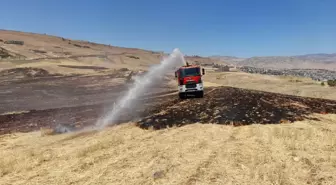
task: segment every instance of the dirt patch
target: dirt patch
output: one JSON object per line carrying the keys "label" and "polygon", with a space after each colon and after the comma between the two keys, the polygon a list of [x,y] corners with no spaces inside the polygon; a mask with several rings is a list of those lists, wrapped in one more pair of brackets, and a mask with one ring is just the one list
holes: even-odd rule
{"label": "dirt patch", "polygon": [[160,129],[175,125],[180,126],[195,123],[209,123],[222,124],[243,125],[247,125],[256,123],[261,124],[271,124],[291,122],[307,119],[312,119],[308,116],[313,113],[336,113],[336,101],[321,99],[306,98],[280,94],[242,89],[229,87],[220,87],[207,94],[201,99],[189,99],[182,101],[175,99],[151,108],[146,111],[148,116],[136,123],[142,128],[149,128]]}
{"label": "dirt patch", "polygon": [[103,70],[108,69],[110,68],[95,66],[82,66],[68,65],[57,65],[60,67],[74,68],[77,69],[88,69],[99,70]]}
{"label": "dirt patch", "polygon": [[140,59],[140,57],[135,56],[131,55],[126,57],[134,59]]}
{"label": "dirt patch", "polygon": [[0,59],[3,59],[13,57],[8,51],[3,48],[0,47]]}
{"label": "dirt patch", "polygon": [[42,50],[32,49],[31,51],[36,52],[34,53],[44,54],[48,52]]}
{"label": "dirt patch", "polygon": [[0,76],[9,76],[26,77],[45,77],[50,75],[48,71],[40,68],[24,67],[26,68],[17,68],[9,69],[1,71],[0,72]]}

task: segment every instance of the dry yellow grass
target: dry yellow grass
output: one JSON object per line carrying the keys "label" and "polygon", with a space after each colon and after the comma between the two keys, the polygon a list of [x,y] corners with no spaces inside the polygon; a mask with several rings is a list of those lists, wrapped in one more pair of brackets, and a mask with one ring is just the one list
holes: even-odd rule
{"label": "dry yellow grass", "polygon": [[206,124],[206,125],[197,124],[157,131],[143,130],[130,124],[122,125],[99,132],[89,132],[58,135],[42,136],[40,132],[0,136],[0,184],[55,184],[59,185],[66,184],[310,184],[336,184],[336,162],[336,115],[317,116],[322,121],[304,121],[293,124],[275,125],[259,125],[236,127]]}
{"label": "dry yellow grass", "polygon": [[336,93],[335,88],[331,88],[326,86],[321,86],[320,83],[307,78],[299,77],[274,76],[257,74],[252,74],[241,72],[208,72],[204,77],[205,81],[218,84],[225,86],[229,86],[243,88],[248,89],[259,90],[278,93],[300,96],[318,98],[323,98],[336,100]]}
{"label": "dry yellow grass", "polygon": [[10,111],[12,112],[7,112],[0,114],[1,115],[7,115],[18,114],[27,113],[30,111]]}

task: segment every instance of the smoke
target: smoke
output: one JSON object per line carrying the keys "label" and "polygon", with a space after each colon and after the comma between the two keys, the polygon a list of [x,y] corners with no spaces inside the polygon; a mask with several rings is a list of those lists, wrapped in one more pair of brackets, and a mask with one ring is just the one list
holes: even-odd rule
{"label": "smoke", "polygon": [[131,111],[135,109],[137,105],[136,101],[139,97],[145,93],[147,89],[154,85],[158,83],[162,83],[161,79],[165,74],[174,70],[175,68],[185,64],[184,56],[179,49],[174,49],[172,53],[169,56],[164,58],[159,65],[154,66],[149,69],[148,73],[141,77],[137,77],[134,84],[124,96],[119,101],[114,104],[111,110],[97,121],[96,126],[99,128],[103,128],[109,125],[115,124],[121,114],[126,111]]}

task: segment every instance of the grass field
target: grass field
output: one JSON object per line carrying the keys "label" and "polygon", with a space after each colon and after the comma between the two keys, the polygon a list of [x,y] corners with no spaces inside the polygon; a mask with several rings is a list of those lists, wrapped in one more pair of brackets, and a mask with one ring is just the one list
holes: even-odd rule
{"label": "grass field", "polygon": [[304,121],[293,124],[273,125],[256,125],[240,127],[236,127],[207,124],[196,124],[178,128],[172,128],[159,131],[143,130],[131,124],[114,127],[101,132],[89,132],[49,136],[41,136],[40,132],[1,136],[0,149],[0,184],[133,184],[322,184],[334,184],[336,171],[336,126],[336,115],[317,116],[323,121]]}
{"label": "grass field", "polygon": [[275,76],[256,74],[252,74],[241,72],[208,72],[204,78],[206,81],[214,83],[221,85],[235,87],[257,90],[279,93],[287,94],[291,95],[309,97],[318,98],[322,98],[336,100],[336,92],[335,88],[326,86],[322,86],[320,82],[314,81],[308,78],[287,76]]}

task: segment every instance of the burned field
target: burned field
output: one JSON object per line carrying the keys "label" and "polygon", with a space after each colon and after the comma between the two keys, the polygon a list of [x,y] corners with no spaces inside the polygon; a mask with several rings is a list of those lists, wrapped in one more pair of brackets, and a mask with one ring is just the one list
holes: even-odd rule
{"label": "burned field", "polygon": [[[42,127],[54,127],[60,124],[73,128],[78,128],[93,124],[102,113],[108,111],[114,102],[122,96],[129,89],[133,81],[129,79],[130,73],[136,73],[124,69],[97,75],[54,75],[56,76],[48,75],[29,76],[25,73],[31,74],[32,73],[36,74],[36,69],[17,69],[2,73],[0,80],[0,134],[15,132],[26,132],[38,130]],[[174,92],[165,84],[161,84],[150,89],[150,93],[146,94],[141,97],[146,105],[148,103],[152,104],[155,103],[148,99],[153,92],[157,97]]]}
{"label": "burned field", "polygon": [[150,108],[145,112],[149,115],[138,122],[138,126],[142,128],[149,128],[160,129],[173,126],[182,126],[188,124],[197,123],[231,124],[235,126],[242,125],[247,125],[256,123],[261,124],[266,124],[289,123],[296,121],[307,119],[315,119],[308,116],[314,113],[326,114],[327,113],[336,113],[336,101],[301,97],[265,92],[248,90],[229,87],[216,87],[218,88],[208,89],[204,97],[200,99],[189,99],[182,101],[174,100]]}
{"label": "burned field", "polygon": [[[128,90],[132,84],[132,80],[128,79],[131,73],[136,73],[132,71],[119,70],[96,75],[81,75],[77,74],[71,75],[61,75],[53,76],[49,74],[41,77],[36,75],[32,77],[27,75],[32,73],[36,74],[37,69],[32,70],[23,68],[24,69],[16,69],[9,72],[2,72],[3,76],[0,75],[0,114],[11,112],[17,112],[33,110],[43,110],[67,107],[76,107],[89,105],[104,104],[109,105],[111,104]],[[150,89],[150,93],[164,93],[172,90],[164,84],[161,84]]]}
{"label": "burned field", "polygon": [[[93,126],[104,111],[107,111],[110,106],[100,103],[99,104],[89,105],[85,105],[73,107],[65,107],[42,110],[31,110],[26,112],[11,114],[0,115],[0,134],[6,134],[16,132],[27,132],[40,130],[40,128],[56,128],[59,126],[72,130],[78,130],[85,127]],[[154,106],[158,104],[166,99],[170,99],[175,95],[170,95],[168,90],[168,96],[164,96],[166,93],[157,93],[158,97],[154,98],[146,99],[146,96],[142,97],[143,98],[142,103],[143,106]],[[140,109],[132,113],[126,112],[122,115],[118,123],[121,123],[136,119],[137,119],[141,116],[145,116],[145,112]]]}
{"label": "burned field", "polygon": [[[299,120],[310,119],[309,115],[313,113],[336,113],[336,101],[321,99],[308,98],[228,87],[206,87],[204,98],[192,98],[184,100],[180,100],[175,90],[165,84],[161,84],[150,89],[148,94],[141,96],[136,104],[138,105],[135,110],[124,111],[116,123],[136,122],[139,127],[146,129],[151,128],[160,129],[175,125],[180,126],[195,123],[207,123],[241,125],[254,124],[252,123],[267,124],[288,123]],[[98,118],[103,114],[111,110],[111,106],[125,93],[132,84],[127,81],[129,76],[126,70],[115,73],[99,75],[47,76],[43,78],[27,78],[11,80],[8,78],[0,83],[0,96],[1,100],[0,115],[0,134],[36,131],[43,127],[55,128],[59,125],[74,129],[78,129],[95,124]]]}

